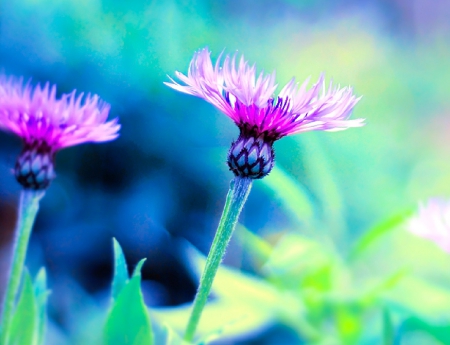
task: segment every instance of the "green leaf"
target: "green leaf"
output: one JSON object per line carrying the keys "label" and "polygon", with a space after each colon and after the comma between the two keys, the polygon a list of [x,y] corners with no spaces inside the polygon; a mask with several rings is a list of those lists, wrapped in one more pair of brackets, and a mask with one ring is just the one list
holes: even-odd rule
{"label": "green leaf", "polygon": [[[265,327],[278,320],[295,323],[297,329],[305,339],[317,339],[318,334],[304,317],[304,306],[299,296],[281,291],[271,284],[264,280],[237,270],[222,265],[215,276],[212,288],[212,294],[216,297],[216,301],[209,302],[205,308],[196,335],[203,337],[208,337],[217,335],[231,337],[258,330]],[[157,313],[164,316],[164,320],[177,330],[180,329],[180,323],[185,323],[191,310],[190,306],[185,309],[178,307],[176,311]],[[207,259],[192,246],[186,245],[187,261],[191,263],[193,273],[199,277],[204,268]]]}
{"label": "green leaf", "polygon": [[113,237],[114,259],[115,263],[114,268],[114,275],[112,285],[112,295],[113,299],[117,298],[120,292],[127,283],[129,279],[128,274],[127,265],[126,267],[126,262],[123,251],[120,245],[117,240]]}
{"label": "green leaf", "polygon": [[38,273],[35,279],[34,284],[34,292],[36,300],[37,313],[38,317],[37,334],[37,345],[44,345],[44,340],[47,317],[46,311],[47,303],[47,299],[50,292],[47,288],[46,280],[47,280],[45,268],[41,268]]}
{"label": "green leaf", "polygon": [[269,176],[263,179],[262,178],[263,186],[275,193],[274,198],[280,200],[283,207],[292,218],[303,223],[311,221],[314,215],[314,210],[312,206],[313,204],[310,197],[310,193],[306,189],[301,183],[293,178],[284,171],[279,165],[275,165]]}
{"label": "green leaf", "polygon": [[[429,324],[443,324],[450,325],[450,316],[448,311],[450,304],[450,291],[444,287],[434,284],[428,280],[412,276],[405,276],[391,289],[383,297],[385,303],[391,311],[409,316],[413,316]],[[426,298],[420,298],[420,296],[426,296]]]}
{"label": "green leaf", "polygon": [[143,263],[142,259],[138,265],[132,278],[121,290],[114,303],[106,321],[104,337],[105,341],[105,345],[149,345],[153,344],[153,337],[150,320],[140,287],[141,276],[139,271]]}
{"label": "green leaf", "polygon": [[364,291],[358,300],[360,305],[365,308],[369,308],[378,302],[379,298],[393,289],[406,277],[409,272],[409,270],[405,268],[401,268],[388,275],[383,276],[376,280],[375,284],[371,285],[366,291]]}
{"label": "green leaf", "polygon": [[156,344],[173,345],[187,345],[191,344],[191,343],[184,340],[171,328],[169,328],[169,326],[165,324],[161,326],[157,323],[155,323],[154,326],[154,343]]}
{"label": "green leaf", "polygon": [[396,214],[382,222],[376,225],[364,234],[358,239],[350,253],[348,258],[350,261],[355,260],[359,258],[374,244],[382,237],[390,232],[394,230],[400,225],[415,212],[415,207],[413,210],[412,208]]}
{"label": "green leaf", "polygon": [[20,298],[12,320],[10,336],[8,345],[37,345],[38,337],[38,319],[36,303],[32,282],[28,272],[24,271],[23,287],[22,288]]}
{"label": "green leaf", "polygon": [[327,229],[328,234],[337,241],[341,239],[346,225],[344,217],[346,204],[343,200],[342,194],[337,179],[337,175],[332,164],[330,164],[331,159],[329,149],[325,143],[329,142],[323,134],[317,133],[309,133],[308,136],[292,136],[291,140],[300,144],[305,149],[304,162],[306,174],[315,177],[310,179],[311,189],[320,202],[322,215],[327,225]]}
{"label": "green leaf", "polygon": [[286,233],[276,244],[269,259],[263,267],[263,271],[266,275],[279,281],[285,287],[296,288],[305,276],[321,271],[326,275],[326,267],[332,263],[333,258],[327,247],[321,243],[312,240],[295,233]]}
{"label": "green leaf", "polygon": [[382,316],[383,320],[383,345],[394,345],[395,337],[395,329],[391,315],[391,314],[387,308],[385,308],[384,307]]}
{"label": "green leaf", "polygon": [[133,278],[136,277],[141,277],[141,273],[142,267],[146,260],[146,258],[144,258],[140,260],[136,266],[133,273]]}
{"label": "green leaf", "polygon": [[271,244],[259,236],[253,233],[241,224],[238,224],[236,231],[236,235],[239,240],[243,246],[244,250],[245,250],[251,254],[251,258],[259,265],[264,264],[270,257],[273,248]]}
{"label": "green leaf", "polygon": [[450,324],[448,323],[440,324],[427,322],[419,318],[415,317],[411,317],[404,322],[402,326],[402,333],[401,344],[409,344],[420,345],[424,344],[429,345],[445,345],[450,343]]}

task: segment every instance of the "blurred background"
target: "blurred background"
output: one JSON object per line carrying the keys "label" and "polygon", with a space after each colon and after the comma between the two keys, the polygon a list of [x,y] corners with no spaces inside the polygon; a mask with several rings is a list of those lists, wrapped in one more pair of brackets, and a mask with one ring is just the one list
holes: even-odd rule
{"label": "blurred background", "polygon": [[[111,143],[73,147],[59,153],[56,162],[57,176],[43,199],[31,241],[27,264],[33,274],[43,265],[47,266],[52,292],[50,304],[52,338],[65,337],[75,328],[77,309],[100,307],[108,302],[112,268],[112,236],[120,241],[131,268],[142,257],[148,258],[143,270],[145,299],[150,306],[177,306],[192,300],[195,286],[179,253],[179,238],[186,239],[205,254],[208,250],[219,219],[232,175],[225,162],[228,148],[239,132],[233,122],[201,99],[177,93],[162,84],[177,70],[186,73],[193,52],[208,45],[214,59],[223,51],[232,55],[236,50],[260,70],[276,72],[280,88],[294,75],[300,82],[309,76],[315,81],[322,72],[337,84],[353,86],[356,94],[363,96],[352,117],[367,118],[365,127],[336,133],[307,133],[282,139],[275,144],[277,172],[256,183],[240,220],[250,231],[266,238],[275,238],[283,231],[299,231],[302,235],[331,244],[344,255],[368,228],[433,196],[450,197],[450,162],[448,155],[450,120],[450,1],[394,0],[216,1],[22,0],[0,1],[0,67],[4,73],[31,78],[33,83],[56,83],[60,94],[74,90],[95,93],[111,104],[111,117],[119,117],[122,128],[119,139]],[[450,260],[430,244],[413,244],[419,242],[401,231],[400,237],[376,249],[377,269],[381,271],[396,262],[409,262],[424,275],[448,288],[450,284]],[[21,148],[20,139],[0,132],[0,272],[3,288],[20,187],[10,171]],[[238,241],[234,239],[226,259],[227,264],[253,272]],[[301,186],[309,202],[307,206],[290,199],[284,184],[285,179]],[[306,217],[320,221],[321,226],[312,226]]]}

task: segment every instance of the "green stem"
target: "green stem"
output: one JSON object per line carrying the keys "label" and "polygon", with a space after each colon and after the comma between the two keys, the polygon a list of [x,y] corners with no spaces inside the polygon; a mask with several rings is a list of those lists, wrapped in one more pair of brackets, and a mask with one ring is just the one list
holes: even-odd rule
{"label": "green stem", "polygon": [[237,222],[238,218],[250,192],[252,184],[252,180],[248,178],[243,178],[237,177],[230,183],[230,189],[228,193],[224,209],[209,253],[206,262],[205,268],[201,276],[199,288],[195,297],[193,307],[185,333],[184,338],[187,341],[192,341],[202,313],[207,301],[212,285],[213,281],[226,250]]}
{"label": "green stem", "polygon": [[15,239],[11,264],[10,275],[7,284],[5,296],[3,303],[3,309],[1,317],[1,324],[0,345],[7,345],[9,334],[15,303],[16,297],[20,283],[25,259],[29,240],[36,215],[39,208],[39,201],[43,196],[45,192],[43,191],[22,190],[20,198],[20,202],[17,225],[15,232]]}

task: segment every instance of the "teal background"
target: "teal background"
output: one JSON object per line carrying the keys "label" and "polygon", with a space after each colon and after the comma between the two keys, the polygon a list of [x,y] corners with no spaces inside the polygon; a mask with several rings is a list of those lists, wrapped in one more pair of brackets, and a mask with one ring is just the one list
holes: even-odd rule
{"label": "teal background", "polygon": [[[193,52],[208,45],[215,60],[221,52],[242,54],[261,71],[276,71],[280,88],[294,76],[300,81],[325,73],[327,79],[341,85],[352,85],[356,94],[363,96],[352,116],[366,119],[367,126],[335,133],[306,133],[282,139],[275,144],[277,173],[256,182],[241,218],[242,225],[274,243],[281,234],[293,231],[333,248],[340,255],[347,255],[360,236],[384,219],[416,208],[419,202],[435,196],[450,197],[449,118],[450,5],[448,1],[405,0],[327,1],[216,1],[17,0],[0,2],[0,65],[4,73],[31,78],[33,83],[57,83],[59,93],[74,90],[96,93],[111,105],[111,117],[120,117],[121,136],[115,142],[71,148],[58,153],[56,167],[58,176],[49,189],[38,217],[28,256],[28,265],[33,273],[42,265],[47,266],[53,293],[50,299],[51,334],[58,339],[70,339],[77,331],[77,310],[85,308],[80,296],[97,305],[107,301],[112,269],[111,236],[118,238],[132,267],[142,257],[148,258],[143,270],[143,286],[148,306],[176,306],[191,300],[196,289],[182,262],[177,240],[184,237],[206,254],[212,239],[232,176],[225,163],[227,150],[239,132],[231,120],[202,100],[175,92],[162,84],[177,70],[186,73]],[[449,256],[433,244],[408,234],[401,225],[373,246],[358,268],[357,276],[363,279],[407,267],[411,274],[446,290],[450,290]],[[20,150],[20,140],[2,132],[0,136],[0,268],[4,272],[13,229],[19,188],[10,171]],[[245,249],[234,239],[226,259],[227,264],[255,273]],[[285,181],[292,181],[302,192],[300,196],[293,195]],[[250,335],[244,344],[257,344],[258,335]],[[419,295],[432,299],[422,291]]]}

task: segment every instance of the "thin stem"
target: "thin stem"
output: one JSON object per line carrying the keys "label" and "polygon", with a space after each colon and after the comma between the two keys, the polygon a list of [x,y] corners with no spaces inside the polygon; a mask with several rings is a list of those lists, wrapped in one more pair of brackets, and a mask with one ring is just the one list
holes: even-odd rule
{"label": "thin stem", "polygon": [[226,250],[237,222],[238,218],[250,192],[252,184],[252,180],[248,178],[235,177],[235,179],[231,182],[224,209],[209,253],[207,258],[205,267],[200,280],[200,284],[195,297],[193,307],[185,333],[184,338],[187,341],[192,341],[202,313],[207,301],[212,285],[213,281]]}
{"label": "thin stem", "polygon": [[17,225],[15,232],[14,246],[12,256],[10,273],[6,289],[5,297],[3,301],[3,308],[0,326],[1,324],[0,345],[7,345],[9,334],[9,329],[11,325],[15,302],[21,278],[29,240],[36,215],[39,208],[39,201],[43,196],[45,192],[43,191],[22,190],[20,198],[20,202]]}

